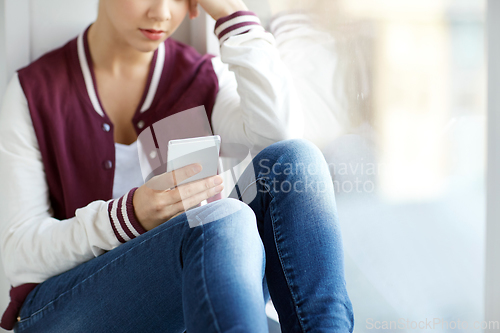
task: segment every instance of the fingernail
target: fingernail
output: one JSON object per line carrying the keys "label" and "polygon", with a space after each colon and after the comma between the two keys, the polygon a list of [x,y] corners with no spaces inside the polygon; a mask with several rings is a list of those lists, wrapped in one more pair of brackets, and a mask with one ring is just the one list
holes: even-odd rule
{"label": "fingernail", "polygon": [[222,191],[224,187],[223,185],[220,185],[216,187],[215,188],[216,193],[218,193]]}
{"label": "fingernail", "polygon": [[201,171],[201,166],[199,165],[195,165],[194,167],[193,165],[192,171],[195,173],[197,173]]}
{"label": "fingernail", "polygon": [[221,177],[217,177],[216,179],[215,177],[214,184],[217,185],[218,185],[222,183],[223,181]]}

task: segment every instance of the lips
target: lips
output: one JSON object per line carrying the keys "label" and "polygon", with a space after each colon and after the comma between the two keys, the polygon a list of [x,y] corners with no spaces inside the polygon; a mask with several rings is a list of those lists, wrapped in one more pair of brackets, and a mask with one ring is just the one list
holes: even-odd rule
{"label": "lips", "polygon": [[148,29],[140,29],[140,30],[146,38],[150,39],[155,41],[160,39],[163,38],[166,32],[162,30]]}
{"label": "lips", "polygon": [[143,29],[143,30],[153,33],[161,33],[165,32],[163,30],[147,29]]}

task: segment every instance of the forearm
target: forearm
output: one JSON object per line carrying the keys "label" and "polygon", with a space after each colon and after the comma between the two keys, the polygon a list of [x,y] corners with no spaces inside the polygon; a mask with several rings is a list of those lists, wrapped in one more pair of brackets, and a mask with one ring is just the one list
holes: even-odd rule
{"label": "forearm", "polygon": [[272,35],[264,31],[257,17],[252,12],[239,12],[217,21],[215,32],[221,42],[221,59],[227,68],[216,59],[212,60],[220,81],[220,89],[212,117],[215,132],[228,141],[247,144],[257,150],[261,149],[275,142],[286,139],[302,137],[303,133],[303,114],[300,102],[297,97],[292,77],[280,57]]}
{"label": "forearm", "polygon": [[248,9],[244,2],[241,0],[190,0],[190,17],[193,18],[198,15],[197,9],[197,5],[200,4],[207,13],[216,21],[224,17],[232,14],[238,11],[244,11]]}

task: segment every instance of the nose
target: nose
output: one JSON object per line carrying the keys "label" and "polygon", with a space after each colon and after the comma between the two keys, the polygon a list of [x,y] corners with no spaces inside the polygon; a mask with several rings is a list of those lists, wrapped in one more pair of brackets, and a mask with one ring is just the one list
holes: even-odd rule
{"label": "nose", "polygon": [[169,3],[169,0],[153,0],[150,8],[148,12],[148,18],[157,21],[166,21],[171,19],[171,15]]}

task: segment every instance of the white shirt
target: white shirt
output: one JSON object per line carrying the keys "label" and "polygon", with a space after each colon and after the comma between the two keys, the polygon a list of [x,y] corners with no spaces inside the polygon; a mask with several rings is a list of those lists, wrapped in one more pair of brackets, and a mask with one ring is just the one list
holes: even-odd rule
{"label": "white shirt", "polygon": [[144,184],[140,166],[138,148],[137,149],[137,140],[129,145],[115,143],[115,170],[113,186],[113,199],[116,199],[122,196],[132,188],[139,187]]}

